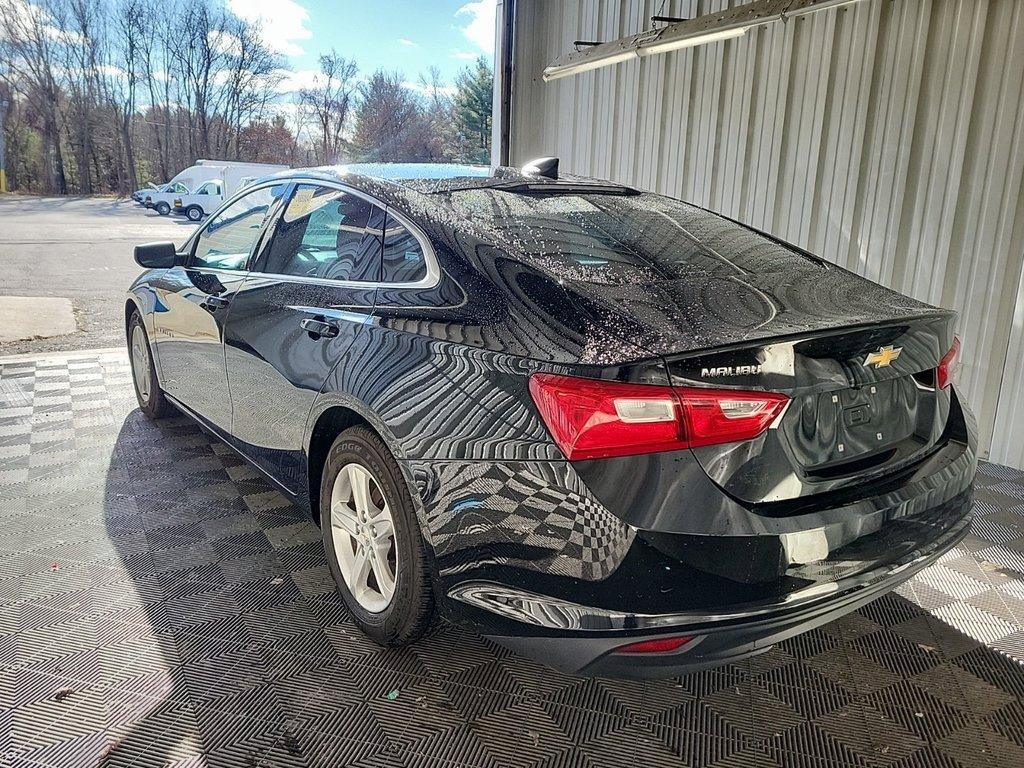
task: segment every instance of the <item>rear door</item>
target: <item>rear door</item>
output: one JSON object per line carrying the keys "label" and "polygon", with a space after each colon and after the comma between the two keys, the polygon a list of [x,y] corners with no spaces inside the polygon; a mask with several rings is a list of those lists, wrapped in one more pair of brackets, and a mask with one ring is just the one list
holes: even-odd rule
{"label": "rear door", "polygon": [[227,374],[233,405],[232,433],[239,448],[291,490],[298,490],[304,480],[303,443],[306,420],[316,396],[334,365],[342,358],[371,318],[380,274],[384,210],[367,197],[352,190],[315,183],[299,183],[295,188],[233,303],[225,337]]}
{"label": "rear door", "polygon": [[155,286],[158,294],[154,319],[153,339],[162,386],[167,393],[218,428],[229,430],[231,418],[222,346],[223,330],[235,292],[247,273],[249,260],[286,184],[263,186],[238,199],[207,222],[192,239],[185,265],[168,269]]}

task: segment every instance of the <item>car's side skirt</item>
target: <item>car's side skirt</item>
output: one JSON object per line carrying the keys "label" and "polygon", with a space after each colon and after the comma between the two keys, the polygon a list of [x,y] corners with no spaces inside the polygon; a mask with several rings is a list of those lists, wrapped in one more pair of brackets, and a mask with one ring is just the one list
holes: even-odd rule
{"label": "car's side skirt", "polygon": [[183,413],[192,419],[205,431],[215,436],[236,453],[286,496],[291,501],[295,501],[298,495],[290,490],[277,479],[258,464],[237,445],[230,435],[210,423],[171,395],[164,393],[165,397],[170,401]]}

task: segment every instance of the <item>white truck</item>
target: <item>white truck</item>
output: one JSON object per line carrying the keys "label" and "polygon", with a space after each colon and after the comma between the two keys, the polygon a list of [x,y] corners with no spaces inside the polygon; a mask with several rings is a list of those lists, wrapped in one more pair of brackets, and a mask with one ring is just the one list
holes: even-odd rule
{"label": "white truck", "polygon": [[[178,187],[173,191],[155,193],[150,196],[148,207],[153,207],[161,216],[173,212],[185,215],[192,221],[197,222],[217,209],[226,198],[253,179],[285,169],[289,166],[281,165],[200,159],[194,165],[175,176],[171,183],[180,182],[185,184],[185,190]],[[188,184],[187,178],[193,182]]]}
{"label": "white truck", "polygon": [[[157,208],[153,196],[164,193],[175,194],[183,194],[196,188],[205,181],[221,177],[223,165],[216,165],[213,161],[200,159],[195,164],[184,169],[164,184],[138,190],[133,197],[147,208]],[[165,215],[170,212],[170,204],[169,200],[167,210],[161,213]]]}
{"label": "white truck", "polygon": [[138,197],[136,198],[140,204],[147,208],[154,208],[152,201],[154,195],[161,193],[183,193],[188,191],[187,185],[180,181],[174,181],[166,184],[151,188],[139,190],[137,193]]}

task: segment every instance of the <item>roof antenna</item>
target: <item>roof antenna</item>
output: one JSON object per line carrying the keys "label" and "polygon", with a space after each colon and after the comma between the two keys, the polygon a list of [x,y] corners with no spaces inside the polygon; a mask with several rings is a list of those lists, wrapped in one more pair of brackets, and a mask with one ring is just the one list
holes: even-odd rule
{"label": "roof antenna", "polygon": [[541,157],[527,162],[520,170],[523,175],[532,176],[538,176],[554,180],[558,179],[559,158],[555,157]]}

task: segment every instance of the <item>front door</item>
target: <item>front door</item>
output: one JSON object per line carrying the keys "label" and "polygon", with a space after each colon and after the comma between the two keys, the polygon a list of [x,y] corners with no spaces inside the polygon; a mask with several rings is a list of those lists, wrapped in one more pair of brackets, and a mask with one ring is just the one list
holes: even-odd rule
{"label": "front door", "polygon": [[270,236],[266,238],[252,270],[234,298],[225,334],[225,354],[229,387],[233,403],[232,434],[239,448],[293,492],[299,492],[304,481],[303,442],[307,415],[328,374],[344,355],[372,315],[380,272],[384,211],[370,200],[354,192],[308,182],[295,187]]}
{"label": "front door", "polygon": [[250,256],[258,242],[276,201],[285,192],[285,184],[258,188],[237,200],[208,221],[189,242],[185,265],[168,270],[156,286],[158,302],[154,317],[154,345],[162,388],[173,398],[215,426],[225,431],[230,428],[231,408],[224,366],[223,332],[232,299],[246,275]]}

